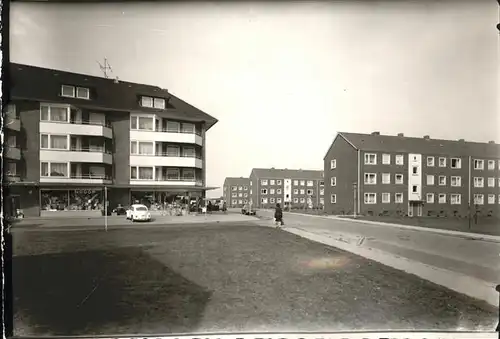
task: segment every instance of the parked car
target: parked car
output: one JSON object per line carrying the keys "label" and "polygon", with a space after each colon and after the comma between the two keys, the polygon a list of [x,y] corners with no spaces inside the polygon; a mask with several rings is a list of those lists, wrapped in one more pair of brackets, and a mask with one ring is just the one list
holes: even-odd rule
{"label": "parked car", "polygon": [[145,205],[141,204],[134,204],[130,206],[130,207],[126,212],[126,219],[131,220],[134,222],[139,221],[151,221],[151,214],[150,214],[148,209]]}
{"label": "parked car", "polygon": [[127,211],[127,209],[120,204],[118,204],[118,205],[114,211],[117,215],[126,215]]}
{"label": "parked car", "polygon": [[250,206],[248,205],[250,204],[245,204],[242,209],[241,212],[242,214],[247,215],[253,216],[256,215],[256,211]]}

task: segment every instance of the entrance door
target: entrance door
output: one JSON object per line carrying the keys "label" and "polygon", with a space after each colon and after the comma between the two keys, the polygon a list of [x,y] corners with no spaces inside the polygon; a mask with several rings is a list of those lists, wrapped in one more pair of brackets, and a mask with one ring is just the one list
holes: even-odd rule
{"label": "entrance door", "polygon": [[408,215],[409,217],[413,217],[414,213],[414,205],[411,203],[409,203],[408,208]]}
{"label": "entrance door", "polygon": [[420,217],[422,216],[423,212],[423,206],[422,204],[418,204],[417,207],[417,216]]}

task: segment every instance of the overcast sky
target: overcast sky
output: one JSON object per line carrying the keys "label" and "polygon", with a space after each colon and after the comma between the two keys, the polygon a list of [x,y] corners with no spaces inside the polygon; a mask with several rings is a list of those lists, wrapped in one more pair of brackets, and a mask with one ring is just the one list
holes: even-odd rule
{"label": "overcast sky", "polygon": [[[272,4],[264,2],[246,3],[175,3],[70,5],[11,2],[11,61],[101,76],[97,61],[107,57],[116,75],[122,80],[161,86],[221,121],[207,133],[207,184],[221,187],[226,176],[248,176],[253,167],[321,169],[323,158],[337,131],[391,134],[402,132],[406,135],[479,141],[500,140],[498,94],[498,6],[496,1],[378,2],[287,2]],[[208,196],[220,196],[221,190],[211,191]]]}

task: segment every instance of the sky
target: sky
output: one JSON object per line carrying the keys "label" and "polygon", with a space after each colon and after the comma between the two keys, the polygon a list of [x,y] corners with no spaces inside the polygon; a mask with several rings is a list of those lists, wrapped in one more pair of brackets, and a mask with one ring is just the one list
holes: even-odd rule
{"label": "sky", "polygon": [[[201,2],[78,4],[11,3],[10,34],[10,58],[13,62],[102,76],[97,62],[107,58],[113,69],[113,74],[122,80],[160,86],[218,119],[218,123],[207,132],[207,185],[221,187],[226,176],[248,176],[253,168],[322,169],[324,156],[338,131],[348,132],[393,134],[402,133],[409,136],[480,141],[500,140],[500,128],[498,99],[499,61],[498,4],[494,1],[473,1],[301,2]],[[211,197],[221,196],[221,188],[207,193]]]}

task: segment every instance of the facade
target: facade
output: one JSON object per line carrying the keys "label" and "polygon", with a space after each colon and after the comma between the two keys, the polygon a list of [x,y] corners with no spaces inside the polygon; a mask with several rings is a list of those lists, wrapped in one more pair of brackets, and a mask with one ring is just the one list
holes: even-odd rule
{"label": "facade", "polygon": [[324,184],[323,171],[319,170],[305,170],[275,169],[273,168],[269,169],[255,168],[251,170],[250,179],[250,195],[252,200],[253,206],[260,208],[272,208],[279,202],[283,208],[323,208],[324,204]]}
{"label": "facade", "polygon": [[223,198],[226,202],[227,206],[233,208],[242,208],[249,201],[250,197],[250,179],[241,177],[240,178],[232,177],[227,177],[224,182],[223,191]]}
{"label": "facade", "polygon": [[205,134],[218,120],[158,87],[18,64],[10,64],[11,99],[6,113],[8,146],[5,152],[5,165],[8,182],[8,199],[27,216],[37,216],[45,212],[68,211],[100,211],[103,204],[105,186],[110,209],[118,204],[127,205],[138,200],[154,207],[159,203],[175,200],[181,196],[190,198],[206,196]]}
{"label": "facade", "polygon": [[485,143],[431,139],[428,135],[422,138],[406,137],[402,134],[395,136],[381,135],[378,131],[371,134],[338,133],[330,148],[324,158],[324,164],[327,200],[325,206],[325,212],[329,214],[346,215],[358,214],[367,215],[446,216],[467,217],[477,211],[479,215],[500,216],[500,145],[493,142]]}

